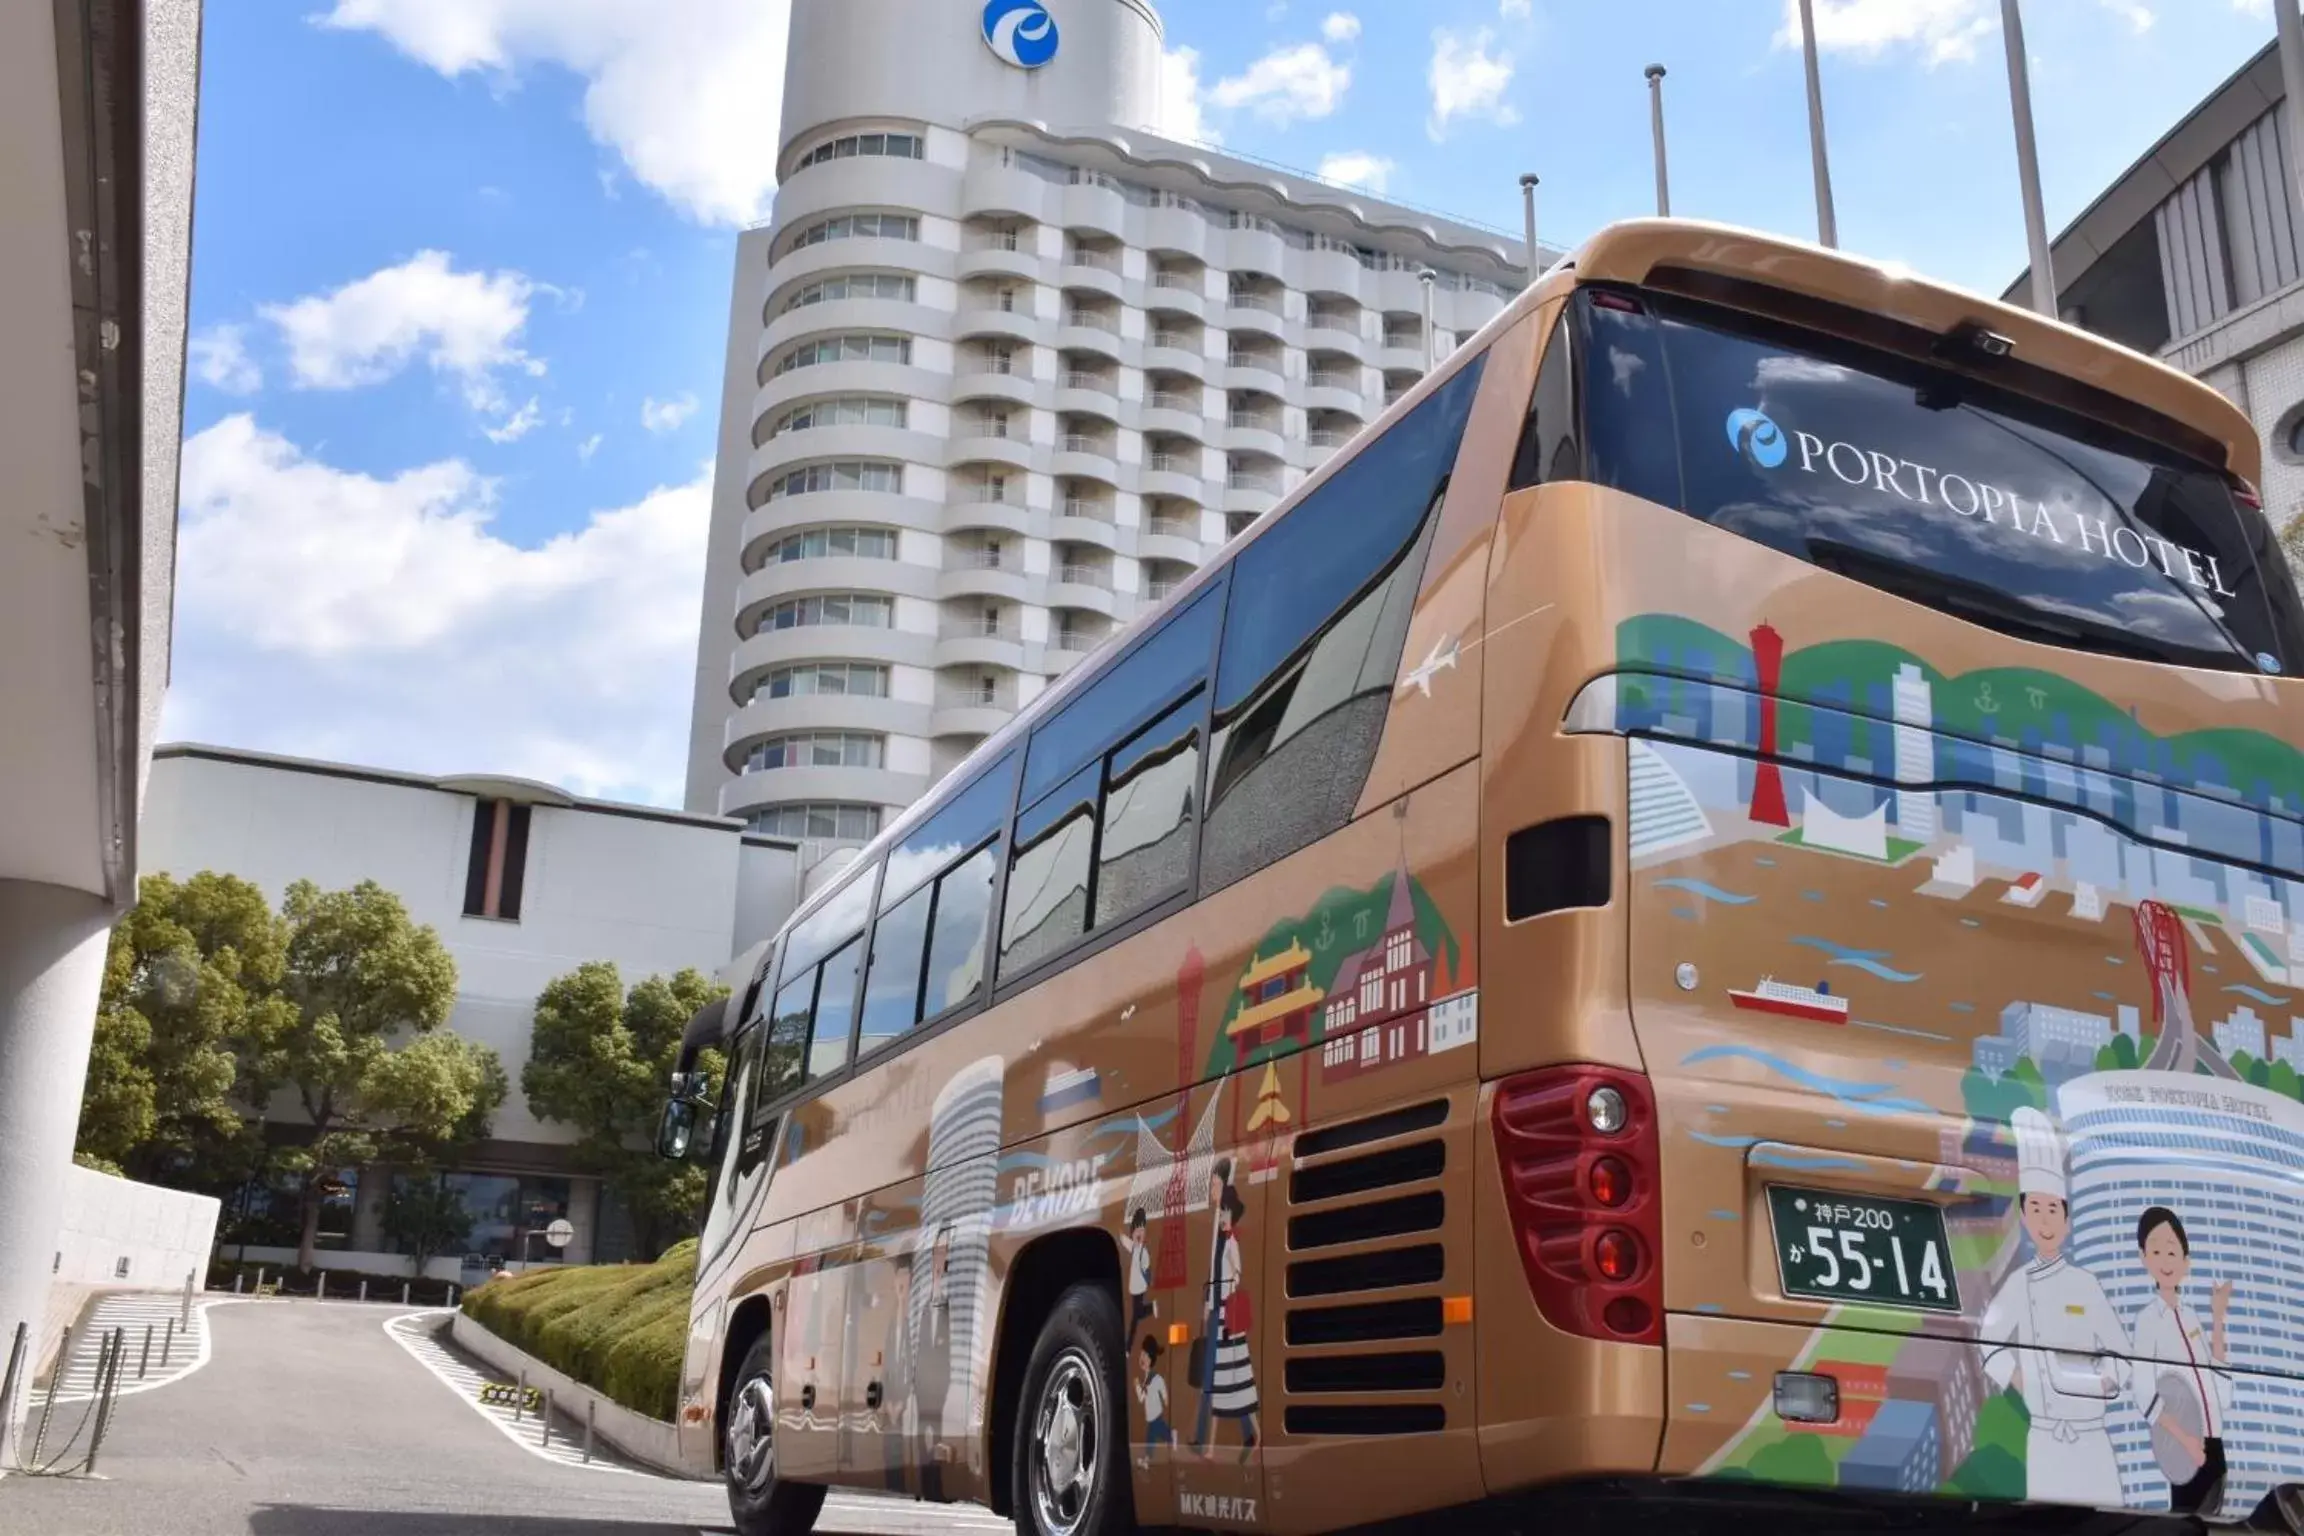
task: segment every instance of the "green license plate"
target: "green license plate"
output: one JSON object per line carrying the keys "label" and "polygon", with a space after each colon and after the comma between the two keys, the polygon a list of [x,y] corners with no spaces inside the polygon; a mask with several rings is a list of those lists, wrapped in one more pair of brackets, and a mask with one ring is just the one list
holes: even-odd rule
{"label": "green license plate", "polygon": [[1932,1203],[1772,1185],[1768,1189],[1780,1281],[1786,1295],[1958,1313],[1960,1305],[1941,1209]]}

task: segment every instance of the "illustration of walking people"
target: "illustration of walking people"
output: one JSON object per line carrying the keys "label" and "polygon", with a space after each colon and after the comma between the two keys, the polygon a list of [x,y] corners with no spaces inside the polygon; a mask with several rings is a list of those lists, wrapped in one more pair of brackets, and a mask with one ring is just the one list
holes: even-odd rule
{"label": "illustration of walking people", "polygon": [[1145,1415],[1144,1451],[1137,1456],[1136,1463],[1140,1469],[1150,1469],[1150,1451],[1156,1447],[1174,1447],[1174,1432],[1167,1416],[1169,1396],[1168,1384],[1158,1365],[1164,1348],[1155,1336],[1148,1334],[1142,1340],[1136,1359],[1138,1369],[1134,1389]]}
{"label": "illustration of walking people", "polygon": [[1202,1389],[1194,1451],[1205,1458],[1212,1453],[1213,1418],[1232,1419],[1242,1425],[1243,1444],[1240,1459],[1246,1465],[1259,1442],[1258,1396],[1249,1340],[1252,1316],[1238,1231],[1247,1209],[1232,1181],[1233,1163],[1227,1158],[1216,1163],[1210,1181],[1210,1204],[1216,1214],[1204,1326],[1198,1347],[1203,1353],[1194,1384]]}
{"label": "illustration of walking people", "polygon": [[1144,1207],[1138,1206],[1129,1215],[1127,1232],[1130,1314],[1125,1337],[1133,1340],[1139,1327],[1157,1315],[1157,1308],[1150,1295],[1153,1272],[1153,1261],[1146,1234],[1147,1216]]}
{"label": "illustration of walking people", "polygon": [[2009,1274],[1989,1302],[1979,1336],[1985,1374],[2000,1389],[2016,1384],[2031,1415],[2026,1448],[2027,1497],[2082,1505],[2118,1504],[2121,1485],[2114,1450],[2104,1422],[2108,1403],[2125,1390],[2130,1374],[2128,1337],[2096,1278],[2070,1263],[2062,1254],[2071,1229],[2063,1134],[2049,1115],[2026,1105],[2010,1117],[2018,1152],[2020,1218],[2034,1248],[2033,1261]]}
{"label": "illustration of walking people", "polygon": [[2212,1516],[2219,1512],[2227,1468],[2222,1435],[2233,1401],[2226,1323],[2232,1288],[2228,1279],[2211,1289],[2209,1327],[2205,1330],[2179,1297],[2180,1288],[2192,1269],[2189,1240],[2181,1219],[2168,1207],[2152,1206],[2141,1215],[2136,1229],[2139,1254],[2157,1294],[2138,1314],[2134,1341],[2138,1357],[2148,1363],[2137,1374],[2133,1397],[2151,1432],[2156,1459],[2171,1488],[2171,1512]]}
{"label": "illustration of walking people", "polygon": [[919,1431],[922,1445],[921,1496],[933,1500],[941,1498],[946,1402],[953,1376],[948,1273],[951,1239],[950,1226],[939,1226],[933,1241],[929,1288],[914,1363]]}

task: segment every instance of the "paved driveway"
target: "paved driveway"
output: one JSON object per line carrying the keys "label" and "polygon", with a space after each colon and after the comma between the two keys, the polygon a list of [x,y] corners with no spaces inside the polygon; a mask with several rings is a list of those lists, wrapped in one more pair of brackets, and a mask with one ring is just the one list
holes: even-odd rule
{"label": "paved driveway", "polygon": [[[59,1536],[685,1536],[727,1529],[725,1501],[718,1487],[545,1460],[504,1435],[384,1331],[397,1308],[288,1300],[215,1305],[207,1314],[211,1352],[207,1364],[174,1382],[122,1399],[102,1452],[98,1480],[0,1478],[0,1531]],[[895,1501],[836,1497],[818,1529],[859,1533],[982,1532],[1000,1529],[982,1510],[932,1509]]]}

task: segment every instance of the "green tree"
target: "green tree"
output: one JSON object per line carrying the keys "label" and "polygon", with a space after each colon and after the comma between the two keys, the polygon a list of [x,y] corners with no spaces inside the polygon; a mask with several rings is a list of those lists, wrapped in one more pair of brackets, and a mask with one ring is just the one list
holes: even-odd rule
{"label": "green tree", "polygon": [[298,1265],[313,1267],[322,1198],[320,1183],[337,1168],[386,1160],[424,1165],[483,1135],[507,1088],[504,1072],[493,1052],[441,1030],[454,1000],[457,968],[433,929],[413,924],[399,898],[373,882],[331,893],[299,880],[282,903],[287,937],[281,992],[291,1007],[275,1032],[260,1042],[261,1075],[292,1093],[310,1126],[308,1141],[275,1152],[274,1166],[299,1178],[301,1222]]}
{"label": "green tree", "polygon": [[112,933],[81,1112],[78,1148],[140,1179],[202,1189],[224,1188],[249,1176],[261,1145],[252,1114],[270,1090],[260,1071],[260,1042],[279,1031],[290,1009],[278,995],[286,953],[286,930],[255,885],[233,876],[204,871],[182,881],[158,874],[141,881],[138,902]]}
{"label": "green tree", "polygon": [[2271,1066],[2267,1086],[2274,1091],[2292,1098],[2304,1098],[2304,1082],[2300,1080],[2295,1068],[2286,1060],[2277,1060]]}
{"label": "green tree", "polygon": [[385,1206],[381,1223],[384,1234],[409,1253],[412,1275],[420,1278],[430,1258],[455,1248],[467,1239],[475,1220],[463,1201],[461,1192],[427,1171],[408,1175],[397,1182]]}
{"label": "green tree", "polygon": [[1752,1477],[1762,1481],[1796,1486],[1831,1487],[1836,1483],[1836,1468],[1819,1435],[1796,1432],[1773,1444],[1764,1447],[1750,1458],[1748,1465]]}
{"label": "green tree", "polygon": [[[661,1160],[653,1151],[654,1133],[687,1022],[699,1009],[726,996],[726,989],[693,969],[639,981],[627,993],[616,965],[591,961],[547,984],[536,1003],[529,1060],[520,1084],[535,1114],[565,1123],[578,1132],[574,1153],[579,1166],[610,1181],[628,1206],[640,1251],[654,1254],[677,1238],[694,1233],[709,1175],[699,1164]],[[709,1049],[699,1061],[716,1098],[723,1069],[720,1052]]]}

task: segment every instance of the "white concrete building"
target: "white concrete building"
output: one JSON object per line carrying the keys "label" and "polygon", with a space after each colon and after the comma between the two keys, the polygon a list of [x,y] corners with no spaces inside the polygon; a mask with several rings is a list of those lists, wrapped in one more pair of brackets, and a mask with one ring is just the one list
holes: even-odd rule
{"label": "white concrete building", "polygon": [[[588,960],[616,962],[627,983],[690,966],[709,975],[783,922],[798,898],[797,847],[751,834],[730,819],[577,798],[538,782],[486,777],[438,778],[191,745],[168,745],[156,752],[144,829],[144,870],[186,877],[204,870],[233,873],[259,886],[276,906],[289,883],[304,878],[333,891],[370,879],[399,895],[415,921],[435,928],[457,963],[459,990],[447,1027],[496,1051],[512,1086],[486,1141],[449,1175],[477,1220],[465,1253],[435,1261],[434,1273],[449,1279],[496,1262],[556,1257],[535,1232],[562,1216],[577,1230],[563,1257],[572,1262],[625,1257],[613,1205],[569,1160],[570,1127],[536,1118],[519,1091],[536,997],[548,982]],[[405,1275],[407,1261],[387,1249],[379,1224],[390,1180],[350,1171],[323,1217],[324,1262],[333,1268]],[[292,1259],[293,1235],[247,1249],[251,1262]]]}
{"label": "white concrete building", "polygon": [[[2204,380],[2247,413],[2265,438],[2262,505],[2276,531],[2304,513],[2304,264],[2292,114],[2277,47],[2269,42],[2260,53],[2208,96],[2090,205],[2051,245],[2061,316]],[[2011,303],[2031,304],[2028,270],[2003,294]]]}
{"label": "white concrete building", "polygon": [[1527,279],[1521,240],[1157,135],[1162,25],[1146,0],[1076,0],[1003,30],[999,0],[794,0],[773,223],[738,242],[685,803],[820,845],[867,838],[1062,670],[1153,603],[1498,309]]}
{"label": "white concrete building", "polygon": [[[0,794],[0,1340],[23,1324],[42,1337],[70,1178],[72,1150],[110,926],[135,898],[139,807],[168,674],[201,24],[200,0],[146,0],[131,6],[60,0],[0,8],[0,484]],[[0,1401],[0,1464],[10,1460],[14,1404]]]}

